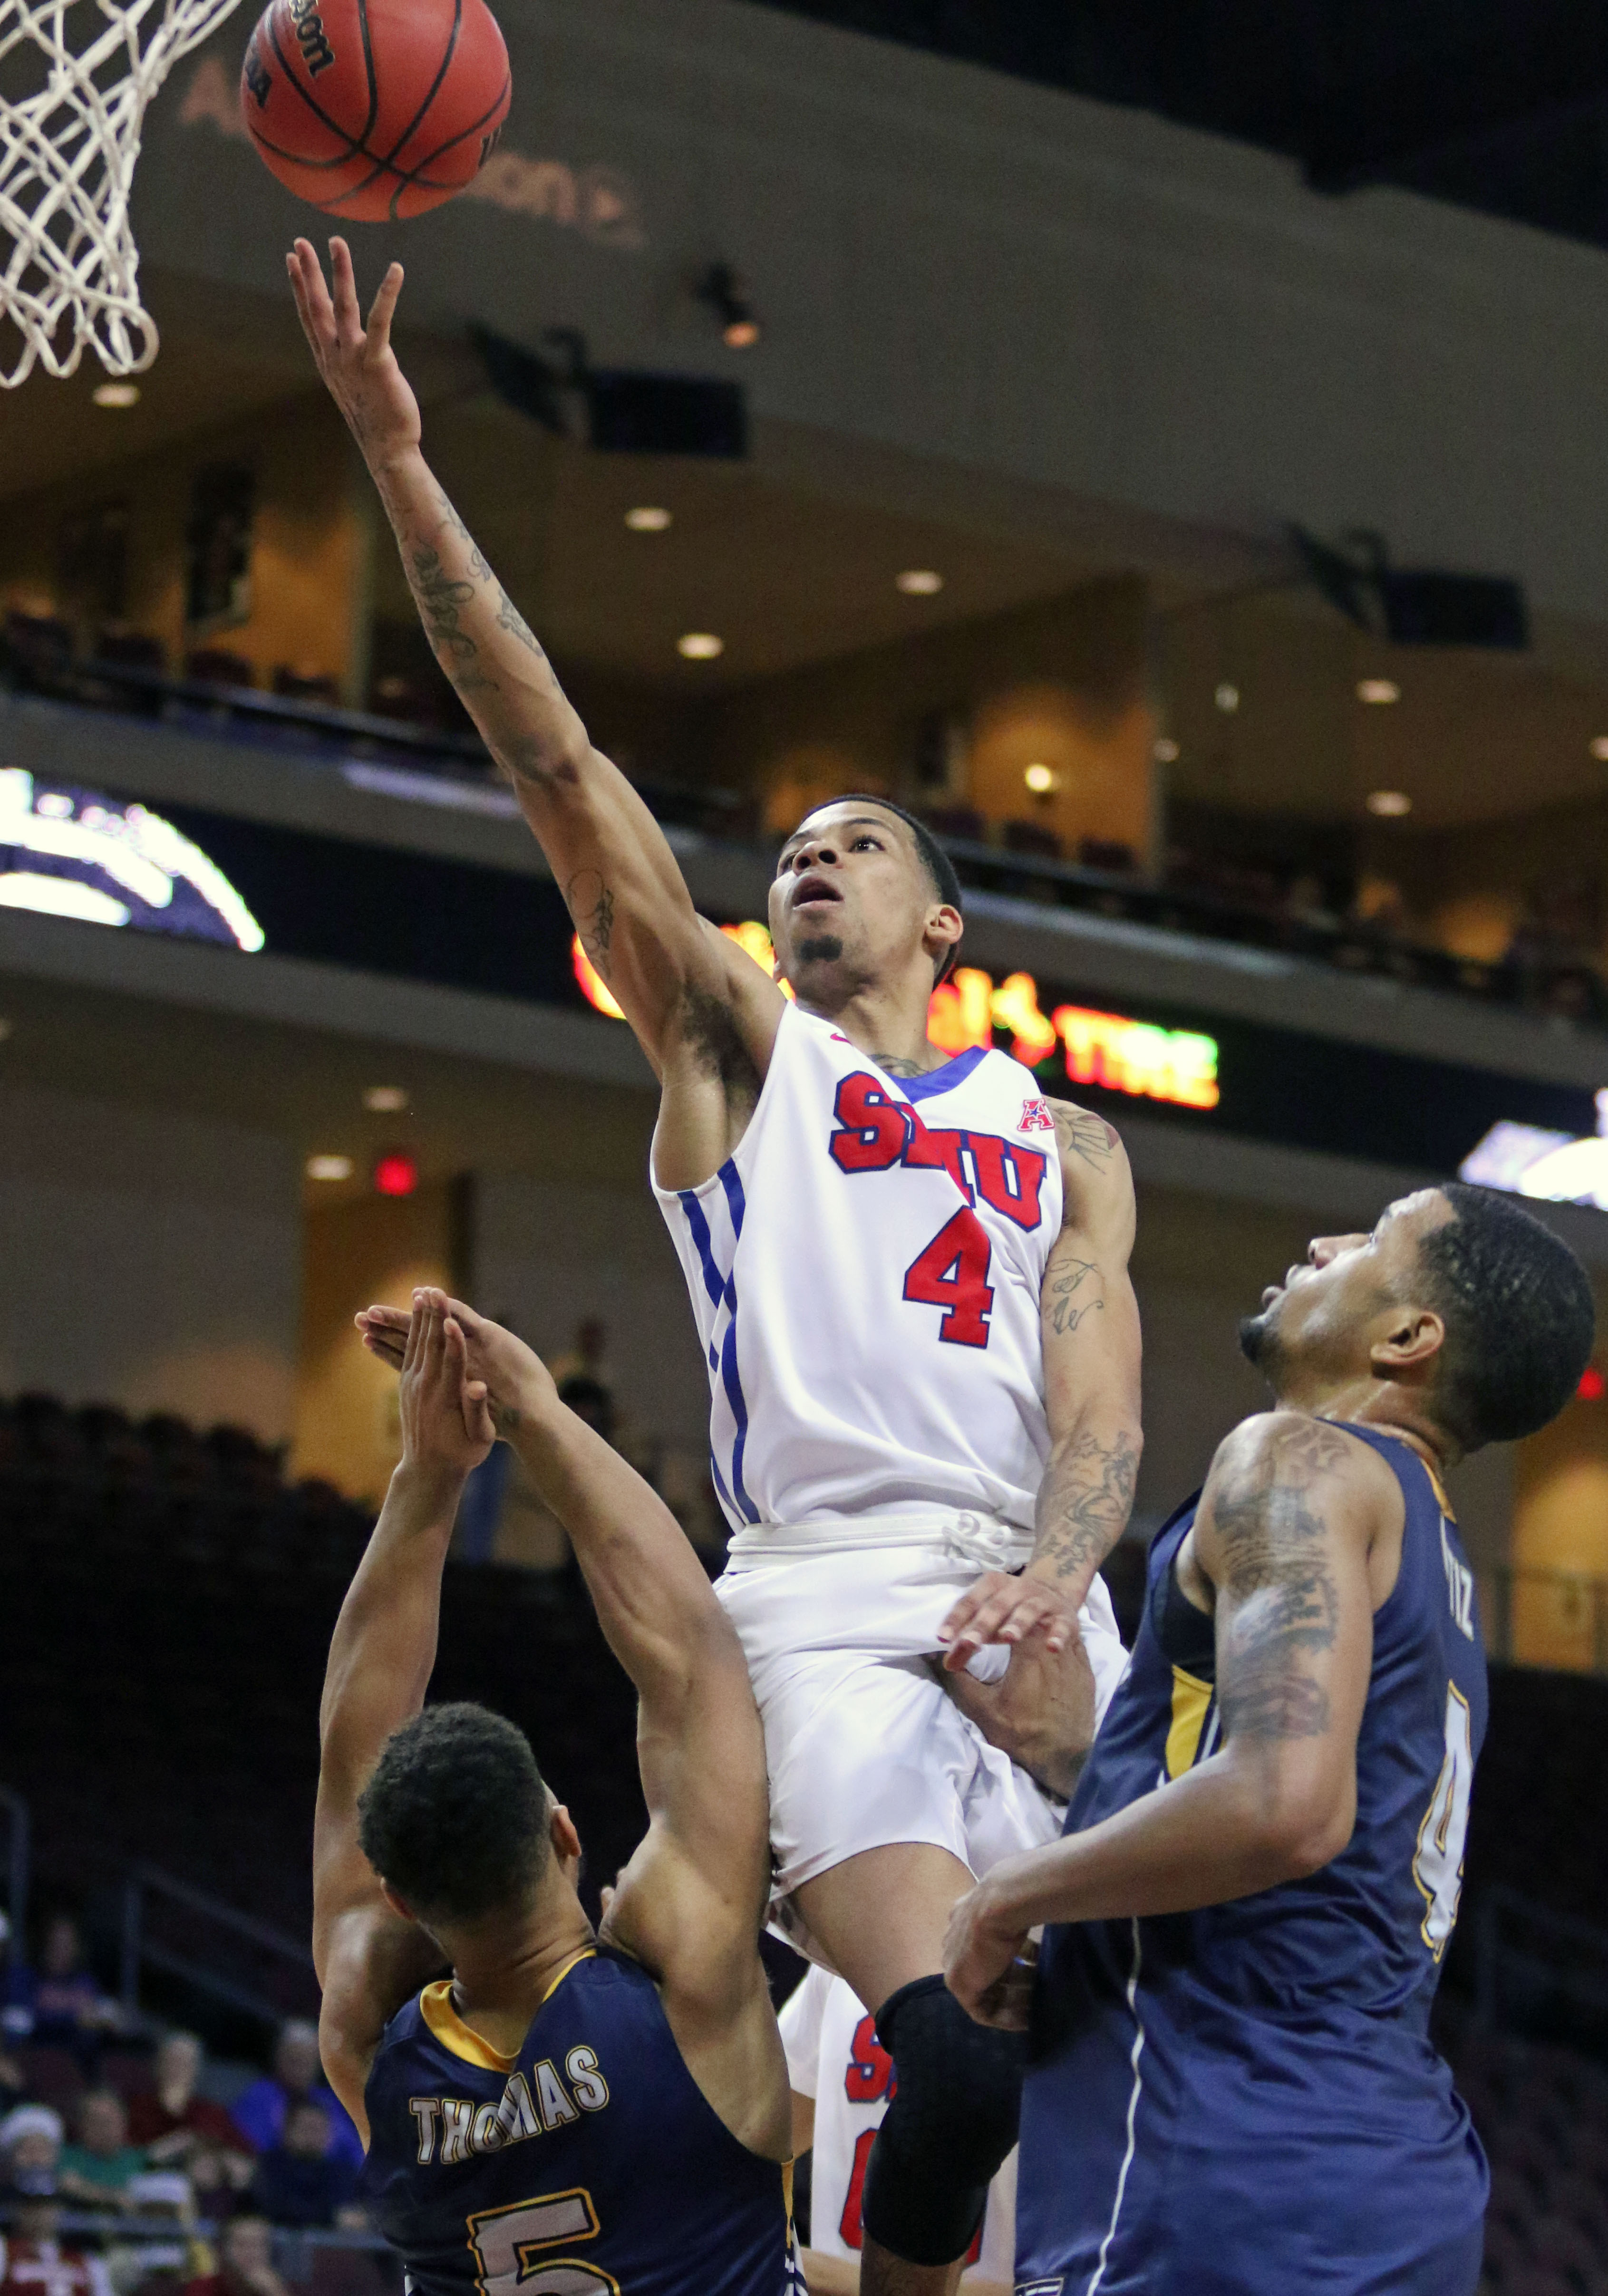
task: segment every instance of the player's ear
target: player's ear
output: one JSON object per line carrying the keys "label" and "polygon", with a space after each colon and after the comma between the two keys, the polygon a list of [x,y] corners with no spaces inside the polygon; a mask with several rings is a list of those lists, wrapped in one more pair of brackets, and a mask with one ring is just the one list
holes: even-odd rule
{"label": "player's ear", "polygon": [[555,1801],[551,1808],[548,1821],[549,1839],[555,1857],[566,1880],[573,1883],[578,1876],[582,1853],[582,1847],[578,1834],[567,1807]]}
{"label": "player's ear", "polygon": [[416,1923],[417,1917],[414,1910],[400,1895],[381,1876],[380,1883],[382,1898],[390,1910],[405,1922]]}
{"label": "player's ear", "polygon": [[937,969],[944,964],[950,951],[958,946],[964,932],[964,921],[958,909],[948,903],[938,903],[930,909],[923,929],[923,946]]}
{"label": "player's ear", "polygon": [[1414,1308],[1395,1312],[1384,1334],[1374,1341],[1370,1350],[1370,1365],[1377,1376],[1396,1378],[1421,1376],[1432,1370],[1445,1344],[1446,1330],[1442,1318],[1432,1309]]}

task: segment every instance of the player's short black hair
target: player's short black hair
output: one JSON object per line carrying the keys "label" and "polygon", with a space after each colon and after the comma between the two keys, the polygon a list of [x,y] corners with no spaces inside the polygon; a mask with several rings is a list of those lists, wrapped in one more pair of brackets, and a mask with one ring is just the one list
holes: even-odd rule
{"label": "player's short black hair", "polygon": [[1440,1187],[1456,1217],[1422,1237],[1419,1261],[1428,1279],[1428,1302],[1444,1320],[1447,1336],[1435,1405],[1440,1421],[1465,1452],[1492,1441],[1518,1439],[1547,1425],[1573,1395],[1590,1357],[1595,1338],[1595,1303],[1588,1275],[1574,1251],[1539,1220],[1505,1195],[1458,1182]]}
{"label": "player's short black hair", "polygon": [[[930,827],[920,817],[887,797],[868,791],[850,791],[812,808],[805,819],[832,805],[856,802],[872,803],[898,818],[911,830],[919,857],[939,900],[964,912],[963,890],[954,863],[938,841]],[[934,987],[942,982],[957,962],[958,942],[948,950],[935,975]]]}
{"label": "player's short black hair", "polygon": [[359,1844],[376,1873],[425,1920],[465,1921],[529,1901],[552,1854],[546,1824],[552,1800],[527,1739],[513,1723],[473,1702],[431,1704],[391,1734],[358,1801]]}

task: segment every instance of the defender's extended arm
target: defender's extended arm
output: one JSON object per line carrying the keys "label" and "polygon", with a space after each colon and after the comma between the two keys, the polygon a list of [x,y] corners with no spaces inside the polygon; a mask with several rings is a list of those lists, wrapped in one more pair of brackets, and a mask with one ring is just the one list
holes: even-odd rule
{"label": "defender's extended arm", "polygon": [[945,1951],[949,1987],[980,2021],[1004,2021],[1002,1983],[1035,1924],[1181,1913],[1243,1897],[1318,1870],[1345,1849],[1356,1819],[1356,1745],[1369,1681],[1373,1643],[1372,1544],[1400,1513],[1399,1486],[1374,1453],[1321,1421],[1284,1411],[1248,1421],[1221,1445],[1195,1516],[1194,1556],[1215,1591],[1216,1663],[1222,1749],[1107,1820],[998,1867],[955,1908]]}
{"label": "defender's extended arm", "polygon": [[[769,1887],[768,1804],[763,1735],[741,1649],[690,1543],[661,1500],[606,1442],[560,1403],[550,1375],[524,1342],[460,1303],[428,1292],[464,1327],[472,1374],[485,1382],[496,1425],[570,1537],[606,1638],[639,1693],[638,1752],[651,1829],[618,1882],[603,1930],[660,1976],[682,2045],[701,2016],[725,2029],[738,1998],[765,1986],[756,1944]],[[402,1310],[374,1308],[358,1320],[370,1347],[396,1362],[410,1324]]]}
{"label": "defender's extended arm", "polygon": [[341,1608],[331,1647],[320,1712],[321,1761],[314,1834],[314,1956],[323,1995],[319,2039],[327,2077],[366,2142],[365,2083],[383,2026],[412,1989],[439,1966],[440,1950],[415,1926],[390,1911],[358,1840],[357,1800],[390,1734],[421,1709],[435,1660],[443,1565],[464,1479],[489,1450],[493,1434],[481,1390],[467,1380],[464,1336],[440,1307],[422,1303],[409,1327],[400,1361],[403,1451],[377,1525]]}
{"label": "defender's extended arm", "polygon": [[1053,1103],[1064,1186],[1062,1227],[1049,1256],[1040,1297],[1046,1418],[1053,1444],[1038,1496],[1035,1552],[1025,1571],[1016,1578],[989,1573],[955,1606],[942,1629],[948,1669],[958,1672],[975,1651],[989,1642],[1019,1643],[1029,1632],[1041,1631],[1054,1652],[1077,1635],[1077,1615],[1101,1564],[1128,1524],[1141,1455],[1141,1326],[1128,1266],[1136,1232],[1132,1177],[1120,1137],[1101,1118],[1067,1103]]}
{"label": "defender's extended arm", "polygon": [[331,242],[332,294],[311,243],[299,239],[287,264],[298,310],[320,373],[351,428],[381,496],[431,648],[516,790],[525,816],[549,860],[589,958],[619,1002],[660,1075],[685,1029],[688,999],[726,1010],[761,1073],[783,1009],[780,990],[734,943],[698,915],[663,832],[623,775],[593,746],[547,658],[423,458],[419,407],[395,357],[390,333],[404,274],[392,263],[364,324],[347,243]]}

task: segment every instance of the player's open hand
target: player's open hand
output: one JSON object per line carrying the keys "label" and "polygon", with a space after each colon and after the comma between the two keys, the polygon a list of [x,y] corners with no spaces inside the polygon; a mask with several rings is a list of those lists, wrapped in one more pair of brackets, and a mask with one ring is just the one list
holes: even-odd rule
{"label": "player's open hand", "polygon": [[955,1704],[975,1723],[990,1742],[1007,1754],[1056,1800],[1069,1800],[1094,1740],[1096,1718],[1096,1685],[1092,1664],[1080,1636],[1054,1651],[1046,1637],[1033,1636],[1013,1649],[1005,1672],[998,1680],[986,1684],[964,1670],[945,1676],[945,1686]]}
{"label": "player's open hand", "polygon": [[495,1434],[510,1439],[521,1423],[557,1408],[556,1390],[550,1374],[532,1349],[517,1336],[457,1300],[426,1290],[416,1294],[414,1312],[378,1304],[360,1312],[355,1319],[366,1349],[400,1371],[418,1318],[417,1302],[423,1298],[439,1300],[462,1333],[469,1377],[481,1383]]}
{"label": "player's open hand", "polygon": [[403,1352],[399,1399],[405,1467],[468,1474],[486,1458],[496,1438],[488,1405],[486,1382],[471,1376],[464,1334],[445,1295],[437,1290],[417,1291]]}
{"label": "player's open hand", "polygon": [[1024,1928],[1014,1923],[1000,1902],[999,1894],[987,1880],[957,1901],[950,1912],[944,1948],[944,1975],[949,1990],[976,2021],[1006,2030],[1023,2031],[1028,2029],[1038,1948]]}
{"label": "player's open hand", "polygon": [[990,1644],[1020,1644],[1030,1636],[1041,1636],[1051,1652],[1061,1652],[1079,1638],[1078,1611],[1061,1587],[1049,1578],[1036,1576],[1030,1568],[1017,1575],[989,1571],[956,1603],[939,1630],[939,1640],[946,1646],[943,1664],[947,1672],[961,1671],[979,1650]]}
{"label": "player's open hand", "polygon": [[327,284],[317,253],[308,240],[298,237],[286,262],[298,313],[322,377],[350,427],[371,470],[378,476],[386,464],[418,448],[422,435],[418,404],[391,348],[390,327],[404,279],[402,265],[393,262],[387,271],[365,322],[358,299],[351,256],[344,239],[331,240],[331,278]]}

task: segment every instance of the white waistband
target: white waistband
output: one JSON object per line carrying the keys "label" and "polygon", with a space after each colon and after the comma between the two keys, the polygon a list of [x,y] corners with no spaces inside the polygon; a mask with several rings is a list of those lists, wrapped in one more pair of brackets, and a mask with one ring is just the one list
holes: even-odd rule
{"label": "white waistband", "polygon": [[1030,1558],[1034,1535],[1018,1527],[967,1510],[900,1515],[890,1513],[826,1519],[793,1525],[747,1525],[733,1535],[728,1552],[727,1570],[745,1570],[772,1560],[799,1561],[813,1554],[896,1547],[935,1547],[983,1569],[1016,1570]]}

